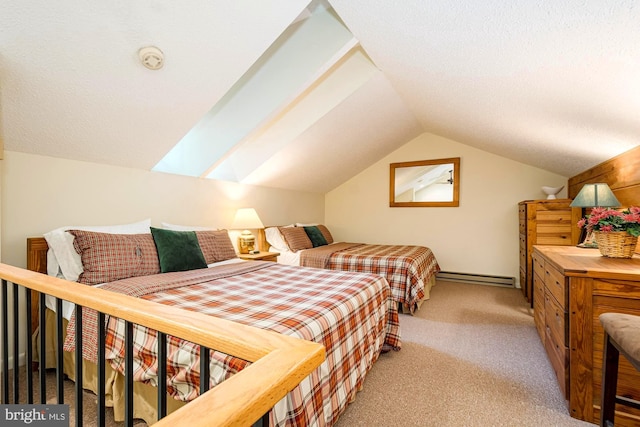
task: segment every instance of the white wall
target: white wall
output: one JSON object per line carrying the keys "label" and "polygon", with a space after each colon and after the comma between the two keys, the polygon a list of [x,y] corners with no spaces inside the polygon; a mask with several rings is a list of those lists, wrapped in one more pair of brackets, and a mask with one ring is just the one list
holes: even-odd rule
{"label": "white wall", "polygon": [[[344,241],[391,244],[410,244],[425,245],[432,249],[443,271],[498,275],[519,278],[518,201],[547,198],[540,186],[566,186],[567,178],[470,147],[448,139],[426,133],[411,141],[326,195],[325,222],[336,239]],[[444,158],[461,157],[460,207],[426,208],[389,207],[389,163]],[[566,187],[557,197],[566,197]]]}
{"label": "white wall", "polygon": [[92,225],[128,223],[150,218],[154,226],[160,226],[162,222],[191,225],[206,225],[219,228],[229,228],[238,207],[254,207],[265,225],[282,224],[303,220],[321,222],[324,214],[324,195],[289,191],[204,179],[26,154],[8,151],[2,163],[1,193],[1,244],[2,262],[20,267],[26,267],[26,238],[40,235],[55,228],[68,225]]}

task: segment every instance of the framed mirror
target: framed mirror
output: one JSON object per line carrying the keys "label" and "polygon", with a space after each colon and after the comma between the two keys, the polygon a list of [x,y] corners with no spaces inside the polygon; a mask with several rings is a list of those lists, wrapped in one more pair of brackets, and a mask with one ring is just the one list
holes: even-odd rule
{"label": "framed mirror", "polygon": [[390,184],[389,207],[459,207],[460,165],[460,157],[396,163],[390,163]]}

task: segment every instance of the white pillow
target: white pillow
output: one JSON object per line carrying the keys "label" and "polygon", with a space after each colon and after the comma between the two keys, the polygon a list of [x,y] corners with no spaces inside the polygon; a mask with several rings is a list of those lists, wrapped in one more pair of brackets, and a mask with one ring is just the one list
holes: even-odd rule
{"label": "white pillow", "polygon": [[217,230],[217,229],[213,227],[199,226],[192,226],[172,224],[168,223],[162,222],[162,228],[175,231],[198,231]]}
{"label": "white pillow", "polygon": [[[284,252],[290,250],[282,235],[277,227],[267,227],[265,230],[265,237],[267,241],[271,246],[279,251]],[[294,224],[291,224],[283,227],[294,227]]]}
{"label": "white pillow", "polygon": [[150,233],[151,220],[147,219],[139,222],[129,224],[106,226],[67,226],[61,227],[44,234],[44,237],[47,242],[49,247],[47,269],[48,274],[59,277],[60,273],[65,279],[72,281],[77,281],[79,276],[83,271],[82,261],[80,256],[76,251],[73,245],[74,236],[66,231],[72,229],[117,234],[135,234]]}
{"label": "white pillow", "polygon": [[296,223],[295,226],[298,227],[312,226],[316,226],[320,224],[318,223]]}

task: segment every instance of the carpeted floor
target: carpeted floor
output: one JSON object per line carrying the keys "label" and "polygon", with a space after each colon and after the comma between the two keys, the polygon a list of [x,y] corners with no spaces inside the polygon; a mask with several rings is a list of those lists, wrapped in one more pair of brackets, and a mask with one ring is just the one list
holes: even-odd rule
{"label": "carpeted floor", "polygon": [[[368,375],[363,389],[339,420],[336,427],[364,426],[483,426],[537,427],[542,426],[593,426],[570,417],[553,372],[535,329],[531,310],[518,289],[441,281],[432,289],[431,297],[414,316],[401,315],[402,351],[382,354]],[[95,395],[85,392],[84,426],[96,425]],[[48,384],[50,401],[55,401],[55,376],[50,372]],[[107,427],[123,425],[114,421],[111,409],[107,409]],[[73,396],[73,382],[66,381],[66,396]],[[138,419],[136,426],[147,425]]]}
{"label": "carpeted floor", "polygon": [[[88,427],[97,425],[97,397],[93,392],[85,391],[83,394],[83,425]],[[75,425],[75,383],[67,379],[63,382],[64,388],[64,402],[69,405],[69,426]],[[57,387],[55,370],[48,370],[46,377],[47,403],[54,404],[57,402]],[[115,427],[124,426],[125,422],[115,422],[112,408],[106,408],[105,413],[105,427]],[[34,381],[34,400],[39,402],[40,396],[39,375],[36,371]],[[26,391],[22,385],[20,392],[20,403],[26,403]],[[26,376],[24,366],[20,371],[20,384],[24,385],[26,381]],[[143,420],[134,420],[133,426],[142,427],[147,425]],[[9,402],[13,402],[13,394],[11,391]],[[11,374],[9,380],[11,385],[13,380]]]}
{"label": "carpeted floor", "polygon": [[594,425],[571,418],[533,323],[532,312],[519,289],[441,281],[432,290],[431,297],[414,316],[401,315],[400,321],[403,343],[401,351],[382,355],[368,375],[362,390],[337,423],[337,427],[360,426],[555,426],[590,426]]}

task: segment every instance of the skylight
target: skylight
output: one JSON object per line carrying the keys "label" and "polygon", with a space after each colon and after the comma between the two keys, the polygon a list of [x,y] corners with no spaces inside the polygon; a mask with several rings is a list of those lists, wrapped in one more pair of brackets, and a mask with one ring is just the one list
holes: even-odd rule
{"label": "skylight", "polygon": [[331,9],[317,3],[308,14],[291,24],[262,56],[156,166],[153,170],[186,175],[236,181],[240,182],[265,161],[368,80],[376,69],[347,28]]}

